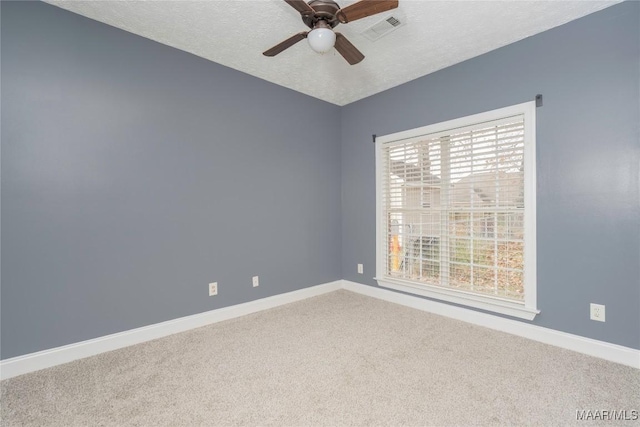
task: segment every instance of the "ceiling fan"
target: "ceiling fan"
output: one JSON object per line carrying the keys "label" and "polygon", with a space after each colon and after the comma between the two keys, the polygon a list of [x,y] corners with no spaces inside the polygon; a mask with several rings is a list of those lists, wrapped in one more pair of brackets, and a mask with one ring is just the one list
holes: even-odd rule
{"label": "ceiling fan", "polygon": [[312,0],[307,3],[303,0],[284,0],[300,13],[303,22],[312,30],[298,33],[264,52],[263,55],[271,57],[276,55],[300,41],[307,38],[312,49],[319,53],[327,53],[333,46],[342,55],[349,64],[355,65],[364,59],[364,55],[340,33],[332,31],[334,27],[343,22],[343,24],[393,9],[398,7],[398,0],[361,0],[344,8],[340,8],[338,4],[331,0]]}

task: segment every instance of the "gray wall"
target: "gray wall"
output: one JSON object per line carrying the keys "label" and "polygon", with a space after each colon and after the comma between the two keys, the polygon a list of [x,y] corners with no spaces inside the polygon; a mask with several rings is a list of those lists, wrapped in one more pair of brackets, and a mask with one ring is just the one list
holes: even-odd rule
{"label": "gray wall", "polygon": [[[344,107],[336,107],[43,3],[2,3],[1,243],[1,353],[3,359],[343,278],[375,286],[375,206],[373,133],[386,134],[526,101],[542,92],[545,104],[538,112],[538,265],[539,325],[640,349],[640,215],[639,186],[640,4],[630,1]],[[342,126],[342,143],[307,132],[317,118]],[[588,321],[588,302],[607,304],[607,323]],[[207,297],[207,282],[220,282],[219,297]],[[251,288],[251,276],[259,274],[261,287]],[[365,275],[356,274],[356,263],[365,263]]]}
{"label": "gray wall", "polygon": [[[1,3],[2,167],[1,355],[3,359],[340,279],[340,140],[309,131],[318,120],[340,126],[340,108],[40,2]],[[219,296],[208,297],[207,283],[219,281]],[[260,288],[251,288],[252,275],[260,275]]]}
{"label": "gray wall", "polygon": [[[342,230],[343,278],[375,287],[375,222],[374,147],[371,141],[371,134],[383,135],[531,100],[540,92],[544,97],[544,107],[537,109],[538,297],[540,313],[533,324],[640,349],[640,204],[639,200],[640,124],[640,3],[626,2],[344,107],[342,111]],[[606,324],[589,320],[589,302],[606,304]],[[356,274],[356,263],[364,263],[365,275]]]}

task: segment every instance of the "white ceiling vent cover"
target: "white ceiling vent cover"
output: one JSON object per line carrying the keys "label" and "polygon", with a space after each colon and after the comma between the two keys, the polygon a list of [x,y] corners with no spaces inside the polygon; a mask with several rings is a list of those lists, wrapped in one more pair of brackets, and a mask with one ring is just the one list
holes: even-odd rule
{"label": "white ceiling vent cover", "polygon": [[405,20],[400,18],[398,15],[391,15],[376,23],[367,29],[362,32],[363,37],[364,36],[371,41],[375,41],[388,34],[400,27],[405,25]]}

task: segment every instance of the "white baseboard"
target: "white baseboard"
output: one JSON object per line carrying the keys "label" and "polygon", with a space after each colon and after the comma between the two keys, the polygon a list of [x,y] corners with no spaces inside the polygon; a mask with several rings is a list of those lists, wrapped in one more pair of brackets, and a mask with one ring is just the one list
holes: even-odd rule
{"label": "white baseboard", "polygon": [[342,281],[336,281],[232,306],[209,311],[126,331],[59,347],[16,357],[0,361],[0,379],[6,379],[31,372],[65,363],[132,345],[141,343],[218,322],[231,319],[338,290],[342,288]]}
{"label": "white baseboard", "polygon": [[346,290],[413,308],[497,330],[588,355],[640,369],[640,350],[630,348],[534,325],[481,312],[476,311],[438,302],[349,281],[342,279],[342,288]]}
{"label": "white baseboard", "polygon": [[196,328],[250,314],[342,289],[413,308],[497,330],[640,369],[640,350],[630,348],[554,330],[463,308],[344,280],[336,281],[262,299],[180,318],[93,339],[0,361],[0,379],[5,379],[140,343]]}

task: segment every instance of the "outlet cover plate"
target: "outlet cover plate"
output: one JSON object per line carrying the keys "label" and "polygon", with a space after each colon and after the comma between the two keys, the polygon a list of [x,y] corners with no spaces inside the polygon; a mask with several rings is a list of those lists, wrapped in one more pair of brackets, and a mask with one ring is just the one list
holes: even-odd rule
{"label": "outlet cover plate", "polygon": [[214,283],[209,283],[209,296],[213,296],[217,295],[218,289],[217,285],[218,286],[217,282],[212,282]]}
{"label": "outlet cover plate", "polygon": [[605,322],[605,305],[603,305],[591,303],[590,306],[590,319],[593,320],[598,321]]}
{"label": "outlet cover plate", "polygon": [[259,276],[253,276],[252,281],[253,288],[254,287],[258,287],[259,285]]}
{"label": "outlet cover plate", "polygon": [[357,266],[357,270],[358,274],[363,274],[363,264],[358,264]]}

